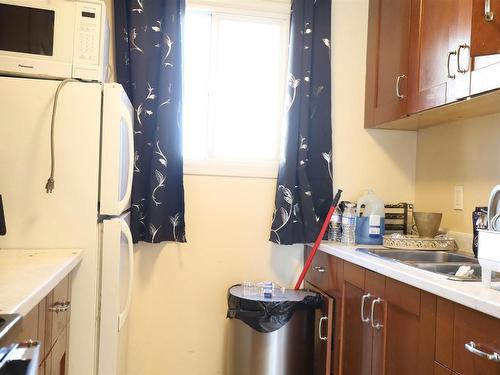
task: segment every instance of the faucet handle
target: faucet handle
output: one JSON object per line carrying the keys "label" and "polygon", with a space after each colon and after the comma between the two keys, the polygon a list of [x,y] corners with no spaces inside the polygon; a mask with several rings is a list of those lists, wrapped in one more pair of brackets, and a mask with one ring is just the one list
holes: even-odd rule
{"label": "faucet handle", "polygon": [[0,194],[0,235],[5,235],[6,233],[5,215],[4,212],[2,200],[2,196]]}

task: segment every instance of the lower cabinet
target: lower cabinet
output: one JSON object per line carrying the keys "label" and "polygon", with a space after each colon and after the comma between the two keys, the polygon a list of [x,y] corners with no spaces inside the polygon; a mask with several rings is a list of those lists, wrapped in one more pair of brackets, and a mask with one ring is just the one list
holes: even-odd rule
{"label": "lower cabinet", "polygon": [[434,361],[435,323],[435,313],[436,297],[414,288],[344,261],[344,282],[340,373],[365,375],[370,374],[416,374],[432,374]]}
{"label": "lower cabinet", "polygon": [[316,310],[315,315],[314,353],[314,364],[313,375],[331,375],[333,372],[333,365],[332,361],[333,357],[332,353],[334,337],[334,326],[335,322],[334,311],[334,299],[309,284],[307,287],[312,290],[319,292],[323,298],[323,304],[321,309]]}
{"label": "lower cabinet", "polygon": [[343,374],[362,375],[371,373],[372,344],[373,340],[373,331],[366,316],[366,311],[367,299],[372,296],[365,291],[365,270],[362,268],[344,261],[344,280],[342,300],[340,353],[339,373]]}
{"label": "lower cabinet", "polygon": [[437,308],[437,341],[436,360],[441,365],[460,375],[500,375],[500,320],[439,297]]}
{"label": "lower cabinet", "polygon": [[0,347],[13,343],[31,340],[37,341],[41,344],[39,360],[40,359],[38,375],[68,375],[68,354],[71,289],[70,276],[67,276],[34,308],[27,314],[23,318],[19,324],[4,338],[0,342]]}
{"label": "lower cabinet", "polygon": [[[307,276],[305,286],[321,293],[324,298],[323,308],[316,312],[315,355],[314,375],[430,375],[500,375],[500,320],[450,301],[319,251]],[[306,247],[305,256],[309,255],[310,248]]]}

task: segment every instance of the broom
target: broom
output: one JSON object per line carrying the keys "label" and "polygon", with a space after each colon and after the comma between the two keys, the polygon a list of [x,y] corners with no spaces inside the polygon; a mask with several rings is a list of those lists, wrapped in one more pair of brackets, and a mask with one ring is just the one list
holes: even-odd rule
{"label": "broom", "polygon": [[318,236],[317,237],[310,254],[306,261],[303,269],[295,285],[294,290],[298,290],[300,287],[310,266],[320,244],[323,238],[331,218],[337,206],[341,196],[342,190],[339,189],[336,194],[334,198],[331,206],[326,216]]}

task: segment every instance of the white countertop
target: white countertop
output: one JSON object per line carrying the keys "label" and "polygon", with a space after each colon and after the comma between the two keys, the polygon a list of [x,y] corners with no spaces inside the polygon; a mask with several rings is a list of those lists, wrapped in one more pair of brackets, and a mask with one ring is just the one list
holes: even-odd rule
{"label": "white countertop", "polygon": [[79,264],[83,255],[81,250],[75,249],[0,249],[0,313],[15,313],[26,315],[30,311],[65,277]]}
{"label": "white countertop", "polygon": [[324,252],[345,260],[386,276],[447,299],[500,319],[500,283],[492,283],[492,288],[483,287],[481,282],[462,282],[447,280],[445,276],[426,271],[401,263],[384,259],[360,252],[355,250],[357,248],[381,248],[381,247],[361,245],[351,246],[346,246],[339,243],[323,242],[319,249]]}

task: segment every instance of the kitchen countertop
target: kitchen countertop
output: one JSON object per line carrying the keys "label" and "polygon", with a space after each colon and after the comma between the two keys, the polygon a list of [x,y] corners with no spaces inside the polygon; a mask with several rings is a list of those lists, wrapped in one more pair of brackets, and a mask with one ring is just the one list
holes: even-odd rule
{"label": "kitchen countertop", "polygon": [[354,250],[357,248],[383,248],[380,246],[368,246],[364,245],[348,246],[338,243],[324,242],[320,245],[319,249],[324,252],[358,265],[391,278],[460,304],[500,319],[500,282],[492,283],[492,288],[483,287],[481,282],[462,282],[447,280],[445,276],[422,270],[402,263],[380,258]]}
{"label": "kitchen countertop", "polygon": [[17,313],[24,316],[30,311],[65,277],[79,264],[83,256],[82,250],[74,249],[0,249],[0,313],[6,314]]}

